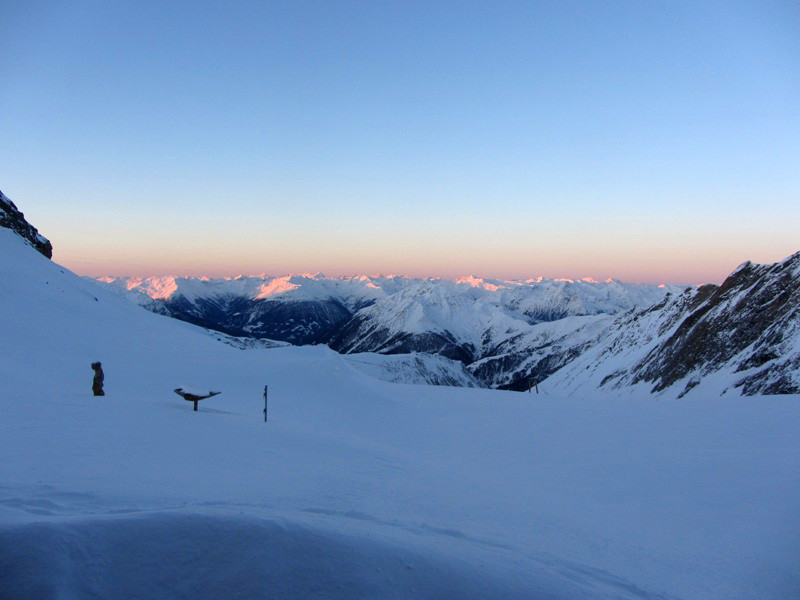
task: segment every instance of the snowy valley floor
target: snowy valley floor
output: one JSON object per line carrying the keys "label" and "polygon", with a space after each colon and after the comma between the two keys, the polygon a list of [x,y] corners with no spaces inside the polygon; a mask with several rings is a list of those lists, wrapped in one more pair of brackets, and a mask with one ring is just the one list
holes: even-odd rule
{"label": "snowy valley floor", "polygon": [[[221,343],[192,326],[149,313],[78,278],[6,236],[0,235],[0,449],[0,599],[52,598],[800,598],[800,396],[671,400],[648,397],[559,398],[554,389],[538,395],[488,390],[393,384],[368,377],[325,346],[240,350]],[[222,395],[202,401],[198,412],[171,391],[180,385],[221,389]],[[104,362],[107,397],[90,397],[90,361]],[[261,417],[263,384],[270,385],[270,422]]]}
{"label": "snowy valley floor", "polygon": [[[397,385],[366,378],[324,347],[241,351],[248,364],[222,383],[223,395],[201,403],[199,412],[169,391],[173,382],[163,381],[163,393],[110,387],[104,399],[76,393],[2,395],[3,466],[0,493],[0,596],[8,598],[67,597],[339,597],[581,597],[786,598],[800,591],[798,520],[800,493],[800,397],[768,397],[684,402],[637,399],[595,401],[483,390]],[[269,380],[272,392],[270,423],[262,423],[258,383]]]}

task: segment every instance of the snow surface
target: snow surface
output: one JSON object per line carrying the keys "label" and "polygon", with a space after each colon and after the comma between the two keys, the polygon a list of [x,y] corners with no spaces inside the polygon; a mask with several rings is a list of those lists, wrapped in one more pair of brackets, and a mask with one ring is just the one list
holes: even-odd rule
{"label": "snow surface", "polygon": [[395,383],[441,385],[469,387],[486,387],[475,378],[465,367],[463,363],[440,356],[424,353],[420,353],[385,355],[374,353],[357,353],[343,356],[347,362],[361,372],[381,380]]}
{"label": "snow surface", "polygon": [[[50,262],[8,230],[0,230],[0,445],[0,596],[5,600],[47,598],[718,598],[792,598],[800,595],[800,397],[698,398],[658,402],[646,397],[560,397],[545,384],[538,395],[478,389],[391,384],[370,378],[327,347],[233,348],[191,325],[150,313]],[[199,413],[171,391],[183,382],[224,392],[201,403]],[[107,397],[91,397],[91,361],[103,361]],[[269,423],[263,423],[263,385],[270,384]]]}

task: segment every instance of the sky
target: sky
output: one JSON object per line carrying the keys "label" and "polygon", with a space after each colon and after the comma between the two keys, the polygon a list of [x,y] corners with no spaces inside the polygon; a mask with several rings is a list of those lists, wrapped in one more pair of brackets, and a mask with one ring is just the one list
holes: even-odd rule
{"label": "sky", "polygon": [[84,275],[223,275],[320,271],[328,275],[391,273],[419,276],[586,277],[658,283],[719,282],[742,261],[773,262],[800,250],[800,5],[796,1],[652,2],[457,2],[423,1],[152,2],[4,0],[0,8],[0,188],[54,244],[54,260]]}

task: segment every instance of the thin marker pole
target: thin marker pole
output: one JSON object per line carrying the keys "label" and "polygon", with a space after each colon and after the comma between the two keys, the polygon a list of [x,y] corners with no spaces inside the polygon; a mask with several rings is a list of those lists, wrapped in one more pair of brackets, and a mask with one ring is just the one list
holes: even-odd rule
{"label": "thin marker pole", "polygon": [[265,423],[267,422],[268,418],[268,387],[266,384],[264,388],[264,393],[265,407],[263,413],[264,411],[264,419]]}

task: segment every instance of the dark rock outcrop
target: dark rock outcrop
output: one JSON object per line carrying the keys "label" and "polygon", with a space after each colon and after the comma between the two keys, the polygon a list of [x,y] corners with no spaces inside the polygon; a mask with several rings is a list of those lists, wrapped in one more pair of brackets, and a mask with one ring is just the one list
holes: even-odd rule
{"label": "dark rock outcrop", "polygon": [[589,344],[577,358],[552,375],[547,381],[555,389],[589,393],[596,389],[619,390],[639,385],[652,392],[674,394],[679,398],[698,390],[703,394],[741,393],[747,395],[800,393],[800,252],[778,263],[761,265],[745,262],[719,286],[707,285],[688,289],[658,305],[618,316],[597,340]]}
{"label": "dark rock outcrop", "polygon": [[571,345],[549,344],[542,347],[533,348],[490,357],[468,366],[468,370],[480,381],[490,385],[494,388],[515,391],[526,391],[563,367],[579,356],[583,350],[585,345]]}
{"label": "dark rock outcrop", "polygon": [[[633,381],[654,382],[654,392],[661,391],[693,373],[703,375],[719,369],[736,358],[735,372],[742,372],[761,367],[783,356],[781,344],[796,329],[800,311],[800,252],[779,263],[768,265],[758,265],[748,262],[742,265],[717,288],[708,286],[701,288],[689,313],[671,335],[648,354]],[[788,379],[792,365],[788,365],[787,377],[770,378],[763,374],[751,375],[739,384],[752,393],[770,393],[765,390],[783,390],[779,393],[798,393],[800,389]],[[756,385],[760,380],[764,386]]]}
{"label": "dark rock outcrop", "polygon": [[235,336],[282,341],[298,345],[319,343],[326,338],[333,327],[351,316],[350,310],[336,299],[320,300],[299,300],[284,302],[237,297],[223,298],[197,298],[192,301],[180,295],[168,300],[157,301],[158,306],[151,310],[210,329]]}
{"label": "dark rock outcrop", "polygon": [[4,227],[12,230],[24,239],[39,252],[49,259],[52,259],[52,246],[51,242],[39,234],[38,230],[27,221],[11,200],[0,192],[0,227]]}
{"label": "dark rock outcrop", "polygon": [[332,330],[326,341],[328,346],[341,353],[375,352],[383,354],[404,354],[417,352],[431,354],[437,354],[446,358],[468,364],[475,360],[475,349],[471,344],[460,342],[449,332],[431,332],[413,333],[404,331],[394,332],[382,327],[365,326],[368,321],[358,313]]}

